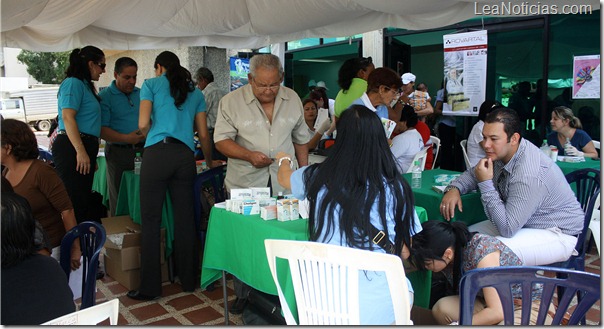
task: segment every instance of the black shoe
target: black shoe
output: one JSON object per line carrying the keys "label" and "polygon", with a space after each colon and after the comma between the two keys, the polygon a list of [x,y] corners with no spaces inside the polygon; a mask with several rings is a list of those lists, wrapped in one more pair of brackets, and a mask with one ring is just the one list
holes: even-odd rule
{"label": "black shoe", "polygon": [[136,300],[148,301],[155,300],[160,298],[160,296],[151,296],[145,295],[141,293],[137,290],[132,290],[127,293],[127,295],[128,297]]}
{"label": "black shoe", "polygon": [[243,313],[244,308],[247,304],[247,299],[245,299],[237,297],[234,302],[230,305],[229,304],[228,312],[235,315]]}

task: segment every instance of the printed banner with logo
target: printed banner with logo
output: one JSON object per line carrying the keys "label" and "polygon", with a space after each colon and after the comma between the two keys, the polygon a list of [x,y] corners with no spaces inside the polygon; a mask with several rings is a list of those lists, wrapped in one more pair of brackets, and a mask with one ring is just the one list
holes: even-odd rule
{"label": "printed banner with logo", "polygon": [[487,30],[455,34],[443,35],[444,49],[444,79],[447,96],[447,103],[443,104],[443,115],[471,116],[478,116],[479,107],[485,99],[486,89],[487,57]]}
{"label": "printed banner with logo", "polygon": [[231,82],[230,91],[234,91],[244,85],[248,84],[249,62],[249,58],[242,58],[230,57],[230,78]]}

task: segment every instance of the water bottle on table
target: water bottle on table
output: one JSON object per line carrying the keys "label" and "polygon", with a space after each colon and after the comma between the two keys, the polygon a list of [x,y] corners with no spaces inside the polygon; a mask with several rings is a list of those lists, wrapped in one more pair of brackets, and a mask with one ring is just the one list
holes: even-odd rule
{"label": "water bottle on table", "polygon": [[412,169],[412,188],[415,189],[421,188],[422,184],[422,169],[419,160],[416,160]]}
{"label": "water bottle on table", "polygon": [[134,174],[136,175],[140,175],[140,171],[142,163],[142,157],[140,152],[137,152],[135,157],[134,160]]}

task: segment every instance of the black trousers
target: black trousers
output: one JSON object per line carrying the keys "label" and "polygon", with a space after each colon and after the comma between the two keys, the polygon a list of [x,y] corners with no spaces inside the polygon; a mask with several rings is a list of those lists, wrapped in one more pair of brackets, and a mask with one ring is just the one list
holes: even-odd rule
{"label": "black trousers", "polygon": [[122,175],[124,171],[133,170],[134,168],[134,158],[137,151],[143,154],[143,148],[123,148],[107,144],[105,147],[105,154],[107,166],[107,183],[109,195],[109,207],[111,216],[115,216],[117,201]]}
{"label": "black trousers", "polygon": [[58,135],[52,147],[53,160],[58,174],[64,184],[73,205],[77,223],[89,220],[86,216],[89,206],[90,194],[91,194],[99,145],[98,138],[90,137],[82,137],[82,141],[85,149],[90,159],[90,172],[84,175],[76,171],[77,162],[75,149],[66,134]]}
{"label": "black trousers", "polygon": [[439,156],[440,168],[448,170],[461,171],[465,171],[465,164],[461,147],[459,143],[462,139],[456,132],[456,127],[451,127],[442,123],[440,123],[438,127],[439,137],[441,140],[441,148]]}
{"label": "black trousers", "polygon": [[145,148],[140,177],[140,197],[142,233],[141,250],[141,283],[139,290],[142,294],[153,296],[160,296],[162,292],[160,258],[160,228],[162,216],[162,209],[165,199],[167,190],[169,190],[173,207],[174,229],[173,254],[177,271],[183,291],[193,291],[199,284],[197,277],[199,270],[199,245],[194,217],[194,210],[193,183],[196,173],[194,154],[185,144],[167,144],[161,142]]}

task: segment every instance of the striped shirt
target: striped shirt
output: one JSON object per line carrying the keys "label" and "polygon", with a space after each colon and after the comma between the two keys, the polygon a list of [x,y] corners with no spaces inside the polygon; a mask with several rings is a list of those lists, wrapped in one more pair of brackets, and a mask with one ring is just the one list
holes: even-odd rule
{"label": "striped shirt", "polygon": [[[501,236],[510,238],[522,228],[534,228],[538,229],[559,228],[563,234],[576,235],[582,232],[584,213],[564,175],[560,169],[553,161],[526,139],[522,139],[518,149],[510,161],[506,164],[499,160],[493,162],[493,179],[484,181],[479,183],[473,170],[467,170],[450,184],[456,187],[464,194],[479,187],[485,213],[497,228]],[[496,185],[500,185],[499,192]]]}

